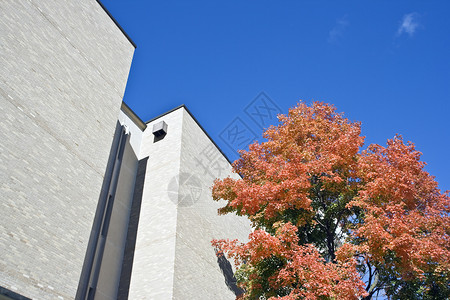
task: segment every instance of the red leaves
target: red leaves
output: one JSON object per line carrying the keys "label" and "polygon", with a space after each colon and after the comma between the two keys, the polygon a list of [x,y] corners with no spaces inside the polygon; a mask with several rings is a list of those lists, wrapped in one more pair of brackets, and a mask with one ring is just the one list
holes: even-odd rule
{"label": "red leaves", "polygon": [[[358,297],[366,295],[363,282],[360,280],[358,272],[356,270],[356,263],[352,258],[346,261],[339,261],[336,263],[326,262],[314,246],[310,245],[298,246],[292,259],[287,264],[278,274],[275,281],[282,286],[293,286],[290,296],[296,299],[318,299],[322,297],[344,299],[358,299]],[[275,297],[270,299],[279,299]]]}
{"label": "red leaves", "polygon": [[[359,152],[364,140],[360,135],[360,124],[352,122],[337,113],[332,105],[316,102],[310,107],[300,103],[287,114],[279,116],[281,125],[269,128],[264,134],[268,142],[251,144],[248,151],[240,151],[241,157],[233,165],[235,171],[244,177],[238,180],[228,178],[216,181],[212,191],[214,200],[224,199],[228,203],[218,212],[223,213],[233,212],[249,217],[256,229],[245,243],[225,240],[213,241],[214,246],[221,249],[239,265],[238,276],[246,292],[244,299],[254,299],[262,295],[271,299],[317,299],[321,297],[337,299],[354,299],[366,295],[361,276],[356,269],[358,262],[354,257],[369,262],[403,280],[419,277],[426,273],[450,274],[450,197],[438,190],[436,181],[424,169],[425,163],[420,161],[421,152],[416,151],[412,143],[404,144],[400,135],[388,141],[387,146],[370,145],[366,151]],[[347,239],[337,237],[346,234]],[[298,228],[303,228],[304,232],[299,232]]]}
{"label": "red leaves", "polygon": [[297,107],[290,110],[288,116],[280,116],[281,125],[277,127],[271,127],[264,134],[268,141],[261,144],[255,143],[251,145],[249,151],[241,151],[241,158],[233,164],[235,171],[243,176],[243,180],[233,180],[229,178],[215,183],[213,190],[213,198],[229,200],[227,205],[242,214],[251,216],[262,213],[266,219],[272,219],[289,208],[312,210],[309,195],[311,184],[311,175],[316,174],[321,177],[325,184],[324,188],[331,190],[340,190],[347,185],[347,179],[354,171],[356,164],[355,157],[364,138],[360,136],[360,124],[350,122],[341,115],[336,113],[333,106],[321,103],[314,103],[313,108],[301,103]]}
{"label": "red leaves", "polygon": [[420,276],[426,272],[432,272],[431,267],[437,263],[449,270],[450,254],[450,225],[449,212],[450,198],[445,194],[441,194],[433,177],[424,170],[425,163],[420,161],[420,152],[416,151],[412,143],[404,144],[401,137],[397,136],[393,140],[389,140],[386,148],[376,145],[370,146],[368,150],[363,152],[359,164],[359,175],[364,183],[359,194],[359,198],[351,204],[363,208],[367,214],[363,224],[355,233],[364,239],[372,256],[375,261],[384,262],[384,257],[390,253],[395,255],[399,260],[395,261],[393,267],[406,278],[412,275]]}
{"label": "red leaves", "polygon": [[[274,272],[269,281],[272,290],[277,290],[282,288],[291,290],[289,296],[279,298],[274,296],[269,299],[317,299],[322,296],[343,299],[355,299],[366,294],[364,290],[364,284],[360,279],[356,267],[356,262],[352,257],[343,255],[336,263],[326,262],[313,245],[298,245],[297,228],[290,223],[286,223],[279,228],[274,236],[262,230],[256,230],[249,235],[249,242],[244,244],[237,244],[237,241],[229,241],[225,240],[213,241],[214,246],[228,253],[229,257],[234,257],[239,264],[244,263],[248,266],[257,266],[263,261],[274,256],[284,262],[284,266]],[[256,273],[252,273],[248,282],[243,284],[246,289],[257,289],[259,277]]]}

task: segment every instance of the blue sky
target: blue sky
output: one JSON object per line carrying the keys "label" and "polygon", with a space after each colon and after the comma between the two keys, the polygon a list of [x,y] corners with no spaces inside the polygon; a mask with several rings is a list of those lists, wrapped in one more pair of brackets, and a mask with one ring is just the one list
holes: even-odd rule
{"label": "blue sky", "polygon": [[232,160],[236,158],[235,148],[246,143],[229,135],[231,129],[246,130],[247,138],[261,135],[263,127],[271,123],[270,117],[278,109],[284,113],[301,99],[308,103],[316,100],[332,103],[351,120],[361,121],[366,143],[383,144],[397,133],[416,144],[428,164],[427,170],[436,177],[442,190],[450,190],[449,160],[450,136],[448,121],[450,109],[450,1],[299,1],[234,1],[184,1],[102,0],[103,3],[137,45],[124,100],[144,121],[163,113],[181,104],[185,104],[215,141]]}

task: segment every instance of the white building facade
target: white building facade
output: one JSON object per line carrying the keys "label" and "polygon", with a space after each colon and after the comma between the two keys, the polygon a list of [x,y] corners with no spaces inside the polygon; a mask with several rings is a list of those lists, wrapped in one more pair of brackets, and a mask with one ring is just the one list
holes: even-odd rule
{"label": "white building facade", "polygon": [[211,200],[210,189],[215,177],[233,176],[229,162],[186,108],[182,106],[147,123],[142,122],[122,101],[135,46],[98,2],[91,0],[68,1],[56,0],[0,1],[0,128],[0,205],[2,216],[0,223],[0,299],[233,299],[241,292],[235,285],[230,264],[217,256],[209,241],[218,238],[237,238],[245,240],[250,230],[248,221],[233,215],[217,216],[217,208],[222,205]]}

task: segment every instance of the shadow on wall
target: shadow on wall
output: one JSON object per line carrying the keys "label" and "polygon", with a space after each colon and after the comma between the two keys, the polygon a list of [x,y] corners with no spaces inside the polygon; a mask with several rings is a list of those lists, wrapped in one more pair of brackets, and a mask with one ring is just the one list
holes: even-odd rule
{"label": "shadow on wall", "polygon": [[234,293],[237,298],[243,294],[244,290],[238,287],[236,278],[235,278],[231,264],[225,256],[222,251],[216,250],[215,250],[217,258],[217,262],[220,268],[220,269],[224,276],[227,287]]}
{"label": "shadow on wall", "polygon": [[136,178],[132,205],[131,207],[128,228],[127,238],[125,247],[120,280],[117,299],[128,299],[134,255],[137,236],[137,232],[141,207],[147,164],[149,157],[139,160]]}
{"label": "shadow on wall", "polygon": [[14,292],[8,289],[1,286],[0,287],[0,300],[32,300],[32,299],[21,295]]}

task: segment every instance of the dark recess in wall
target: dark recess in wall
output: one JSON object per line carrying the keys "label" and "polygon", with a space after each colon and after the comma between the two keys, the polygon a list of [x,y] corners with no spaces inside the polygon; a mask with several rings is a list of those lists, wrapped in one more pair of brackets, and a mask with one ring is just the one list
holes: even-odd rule
{"label": "dark recess in wall", "polygon": [[128,226],[127,238],[125,247],[118,293],[118,299],[128,299],[134,254],[137,235],[137,231],[139,222],[139,218],[141,207],[147,162],[149,157],[139,160],[134,191],[133,200],[131,208]]}

